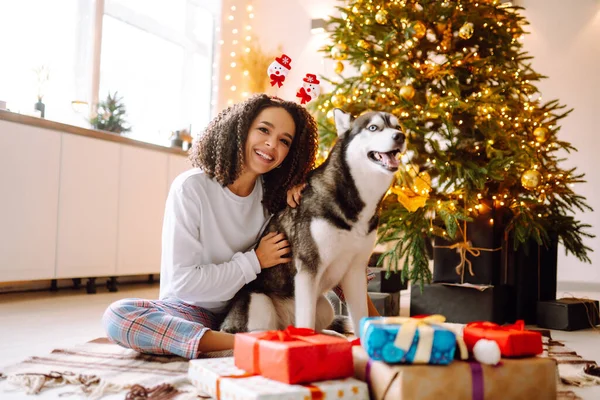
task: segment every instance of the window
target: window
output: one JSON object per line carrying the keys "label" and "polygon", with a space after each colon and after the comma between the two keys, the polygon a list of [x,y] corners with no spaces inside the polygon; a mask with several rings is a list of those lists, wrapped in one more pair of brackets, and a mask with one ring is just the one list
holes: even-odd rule
{"label": "window", "polygon": [[59,120],[71,124],[73,113],[71,102],[79,97],[78,86],[82,72],[77,70],[80,62],[78,49],[80,36],[77,32],[89,17],[81,7],[79,0],[65,0],[58,2],[42,0],[25,0],[23,1],[0,1],[0,36],[2,44],[0,59],[0,99],[6,101],[10,110],[27,114],[34,114],[34,105],[40,95],[46,105],[46,118]]}
{"label": "window", "polygon": [[118,91],[123,98],[128,111],[128,120],[133,127],[131,136],[148,141],[159,143],[168,140],[171,131],[191,127],[196,132],[208,123],[210,116],[210,103],[212,72],[213,15],[209,11],[192,2],[184,0],[105,0],[105,6],[102,31],[102,44],[100,78],[100,100],[110,92]]}
{"label": "window", "polygon": [[[0,69],[0,100],[6,100],[11,111],[33,114],[38,91],[43,95],[43,101],[46,105],[46,118],[75,125],[87,125],[88,111],[74,108],[72,102],[76,100],[94,104],[116,91],[122,97],[127,110],[127,121],[133,129],[127,135],[135,139],[167,145],[171,131],[191,127],[196,135],[210,119],[213,69],[213,46],[215,27],[221,2],[210,0],[63,0],[59,2],[43,0],[19,0],[0,3],[0,38],[4,38]],[[37,75],[44,77],[47,70],[49,79],[40,86]],[[33,71],[43,66],[41,75]]]}

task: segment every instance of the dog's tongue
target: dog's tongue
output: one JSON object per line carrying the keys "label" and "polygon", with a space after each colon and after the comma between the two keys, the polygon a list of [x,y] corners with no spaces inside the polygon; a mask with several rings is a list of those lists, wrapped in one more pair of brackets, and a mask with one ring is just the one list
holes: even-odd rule
{"label": "dog's tongue", "polygon": [[397,169],[399,166],[399,160],[395,157],[393,153],[389,152],[390,153],[378,153],[380,154],[382,163],[388,168],[391,169]]}

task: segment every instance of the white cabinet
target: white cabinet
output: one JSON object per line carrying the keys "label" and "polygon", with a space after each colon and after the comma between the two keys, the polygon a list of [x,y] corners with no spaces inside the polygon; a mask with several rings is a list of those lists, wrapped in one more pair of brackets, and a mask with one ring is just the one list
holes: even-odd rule
{"label": "white cabinet", "polygon": [[59,193],[57,250],[56,265],[56,278],[111,276],[116,274],[116,260],[119,188],[120,144],[108,141],[70,134],[62,134],[62,145],[60,187]]}
{"label": "white cabinet", "polygon": [[128,139],[29,117],[0,112],[0,213],[0,282],[153,274],[160,273],[161,237],[164,208],[170,186],[175,177],[191,167],[186,156],[168,149],[136,143]]}
{"label": "white cabinet", "polygon": [[174,179],[179,175],[187,170],[192,168],[190,161],[187,157],[171,154],[169,154],[168,173],[168,187],[169,189]]}
{"label": "white cabinet", "polygon": [[6,121],[0,121],[0,281],[17,281],[53,278],[55,271],[55,248],[57,229],[57,218],[61,133]]}
{"label": "white cabinet", "polygon": [[164,209],[168,188],[168,166],[169,156],[178,157],[171,154],[122,145],[121,152],[119,196],[118,238],[116,275],[127,275],[160,273],[161,241],[161,234]]}

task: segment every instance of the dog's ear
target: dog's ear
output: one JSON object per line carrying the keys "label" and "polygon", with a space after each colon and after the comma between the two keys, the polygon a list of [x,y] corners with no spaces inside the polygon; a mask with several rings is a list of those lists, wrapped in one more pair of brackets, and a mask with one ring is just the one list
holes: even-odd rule
{"label": "dog's ear", "polygon": [[350,125],[352,120],[352,115],[349,113],[347,113],[336,107],[333,111],[336,128],[338,136],[340,136],[345,133],[350,129]]}

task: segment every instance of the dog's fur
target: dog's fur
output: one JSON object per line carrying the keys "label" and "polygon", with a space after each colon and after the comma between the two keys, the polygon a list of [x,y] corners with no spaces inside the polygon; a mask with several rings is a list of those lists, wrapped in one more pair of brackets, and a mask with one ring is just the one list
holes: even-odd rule
{"label": "dog's fur", "polygon": [[291,245],[294,261],[263,270],[256,279],[240,290],[232,300],[229,311],[221,327],[223,331],[234,333],[248,331],[282,329],[291,324],[320,331],[328,327],[334,319],[333,307],[323,294],[339,284],[344,293],[356,334],[361,317],[368,316],[367,297],[366,266],[376,240],[376,229],[379,218],[379,205],[390,185],[398,165],[395,155],[404,148],[405,136],[401,131],[397,118],[390,114],[379,112],[367,113],[355,119],[337,108],[334,112],[338,139],[325,162],[310,173],[299,205],[295,208],[287,208],[272,218],[264,234],[271,231],[284,232]]}

